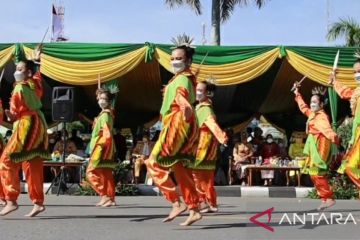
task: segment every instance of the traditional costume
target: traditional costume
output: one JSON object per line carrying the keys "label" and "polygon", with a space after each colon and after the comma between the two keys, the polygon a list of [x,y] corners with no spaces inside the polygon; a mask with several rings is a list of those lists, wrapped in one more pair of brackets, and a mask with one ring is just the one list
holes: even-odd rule
{"label": "traditional costume", "polygon": [[[199,200],[196,190],[191,170],[184,166],[194,160],[194,153],[196,149],[196,141],[198,136],[195,112],[193,106],[195,102],[195,77],[190,71],[188,66],[185,67],[175,72],[175,76],[171,79],[165,88],[162,106],[160,112],[163,126],[159,138],[154,147],[149,158],[145,163],[149,173],[155,183],[168,201],[174,204],[180,203],[180,198],[176,190],[176,185],[170,176],[170,171],[173,171],[177,182],[181,190],[184,201],[188,208],[197,212]],[[181,38],[176,42],[177,48],[185,51],[189,51],[191,40],[187,43],[185,38]],[[169,216],[165,221],[169,221],[181,213],[178,213],[173,216]],[[182,207],[181,212],[187,209]],[[184,65],[184,62],[179,63]],[[175,62],[173,66],[175,69]]]}
{"label": "traditional costume", "polygon": [[[43,160],[51,158],[48,149],[47,125],[43,114],[40,110],[42,106],[41,99],[43,93],[41,73],[38,72],[31,77],[16,82],[11,96],[9,113],[13,119],[13,133],[2,154],[0,160],[0,164],[1,182],[6,200],[16,204],[17,209],[16,201],[20,193],[20,185],[19,172],[21,168],[25,174],[26,181],[28,184],[28,189],[30,198],[34,204],[41,207],[36,211],[35,215],[44,210],[43,205],[44,200],[43,185]],[[28,216],[34,216],[33,213]]]}
{"label": "traditional costume", "polygon": [[[89,164],[86,171],[86,177],[92,188],[99,194],[102,199],[97,206],[110,206],[115,205],[115,186],[113,174],[113,170],[117,164],[116,160],[114,159],[115,153],[115,146],[113,136],[113,131],[114,115],[110,103],[108,102],[106,107],[102,107],[102,110],[98,116],[94,121],[92,134],[90,144],[90,157]],[[99,92],[98,97],[104,93]]]}
{"label": "traditional costume", "polygon": [[188,165],[192,169],[197,191],[199,195],[199,199],[200,203],[207,203],[210,208],[208,209],[204,209],[204,211],[217,211],[217,197],[214,185],[214,177],[216,165],[217,153],[219,142],[224,145],[227,141],[227,137],[225,132],[221,130],[216,121],[215,114],[214,114],[211,101],[208,99],[205,101],[199,103],[196,107],[196,115],[198,120],[199,134],[199,141],[196,153],[195,163]]}
{"label": "traditional costume", "polygon": [[[306,128],[306,132],[308,135],[304,149],[304,153],[307,157],[307,158],[301,172],[305,174],[309,174],[319,195],[323,202],[319,209],[320,210],[330,206],[326,203],[328,199],[333,203],[334,195],[327,178],[329,160],[331,156],[330,157],[331,143],[339,143],[339,138],[332,128],[328,116],[322,108],[317,111],[312,111],[304,101],[300,93],[296,93],[295,99],[301,112],[308,117]],[[326,94],[320,89],[313,91],[313,95]]]}
{"label": "traditional costume", "polygon": [[334,85],[335,90],[342,99],[350,100],[350,105],[353,117],[354,115],[352,130],[352,135],[351,139],[349,143],[349,148],[344,157],[341,165],[338,171],[340,173],[346,173],[351,180],[357,187],[360,191],[360,86],[354,89],[347,87],[336,81]]}

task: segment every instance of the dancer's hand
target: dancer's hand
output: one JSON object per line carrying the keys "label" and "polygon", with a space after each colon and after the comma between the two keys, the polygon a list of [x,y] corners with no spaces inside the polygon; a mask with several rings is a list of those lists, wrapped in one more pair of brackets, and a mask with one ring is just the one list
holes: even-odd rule
{"label": "dancer's hand", "polygon": [[184,115],[184,120],[187,122],[189,122],[191,118],[192,114],[192,109],[189,107],[181,107],[184,109],[180,109],[183,111]]}
{"label": "dancer's hand", "polygon": [[299,93],[299,88],[301,85],[297,82],[295,82],[292,88],[293,89],[295,89],[293,91],[295,95],[298,95]]}
{"label": "dancer's hand", "polygon": [[336,69],[335,71],[331,71],[329,77],[329,82],[328,83],[329,85],[333,85],[335,83],[336,79]]}
{"label": "dancer's hand", "polygon": [[41,57],[42,50],[43,46],[43,44],[39,44],[34,50],[33,56],[33,60],[38,61],[40,61]]}
{"label": "dancer's hand", "polygon": [[5,113],[7,117],[8,121],[13,122],[15,119],[15,115],[14,115],[10,112],[11,111],[7,109],[6,108]]}

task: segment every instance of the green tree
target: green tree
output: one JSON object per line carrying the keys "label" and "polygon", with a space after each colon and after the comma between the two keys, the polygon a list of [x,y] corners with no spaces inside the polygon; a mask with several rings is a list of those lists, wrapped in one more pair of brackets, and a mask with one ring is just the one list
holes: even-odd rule
{"label": "green tree", "polygon": [[[212,0],[211,23],[211,33],[212,43],[215,45],[220,45],[221,39],[221,32],[220,30],[221,24],[229,20],[234,11],[236,6],[244,6],[248,5],[248,3],[252,1],[260,8],[264,5],[267,0]],[[200,0],[165,0],[166,4],[172,8],[176,6],[181,6],[186,5],[190,6],[192,10],[194,10],[197,15],[200,15],[202,12],[202,6]]]}
{"label": "green tree", "polygon": [[359,47],[360,45],[360,26],[358,22],[353,18],[349,17],[350,18],[344,19],[340,18],[338,22],[333,23],[328,31],[327,36],[328,41],[333,41],[339,38],[345,37],[346,42],[346,46],[351,47]]}

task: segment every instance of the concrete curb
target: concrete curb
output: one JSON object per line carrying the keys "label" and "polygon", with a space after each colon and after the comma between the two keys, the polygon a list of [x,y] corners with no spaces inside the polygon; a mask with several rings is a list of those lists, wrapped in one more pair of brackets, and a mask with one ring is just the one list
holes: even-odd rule
{"label": "concrete curb", "polygon": [[[254,186],[250,187],[246,186],[215,186],[216,192],[219,197],[255,197],[278,198],[307,198],[308,194],[313,188],[305,187],[268,187]],[[145,185],[141,183],[138,187],[140,195],[151,196],[160,196],[161,194],[158,188],[154,186]]]}
{"label": "concrete curb", "polygon": [[[219,197],[253,197],[276,198],[307,198],[308,194],[313,188],[305,187],[270,187],[254,186],[250,187],[246,186],[215,186],[216,192]],[[157,186],[151,186],[143,184],[138,185],[139,194],[143,196],[162,196]],[[21,190],[24,194],[28,192],[28,188],[27,183],[21,182]],[[78,186],[73,184],[71,188],[71,193],[73,193],[77,190]],[[49,187],[51,183],[44,183],[44,193]],[[56,194],[57,191],[55,186],[50,192],[50,194]]]}

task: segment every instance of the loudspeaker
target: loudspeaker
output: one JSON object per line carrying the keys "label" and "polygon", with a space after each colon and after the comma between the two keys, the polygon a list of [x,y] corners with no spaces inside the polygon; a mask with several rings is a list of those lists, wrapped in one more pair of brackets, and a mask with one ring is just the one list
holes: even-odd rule
{"label": "loudspeaker", "polygon": [[74,107],[75,109],[74,102],[75,104],[74,95],[74,88],[72,87],[56,87],[53,89],[52,96],[52,117],[53,121],[70,122],[73,120],[74,114]]}

